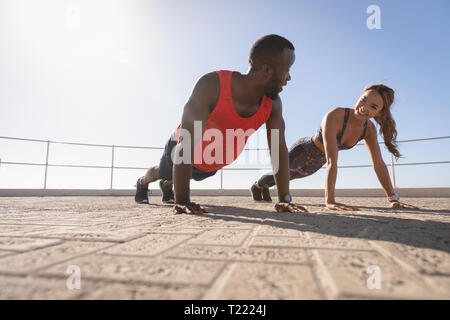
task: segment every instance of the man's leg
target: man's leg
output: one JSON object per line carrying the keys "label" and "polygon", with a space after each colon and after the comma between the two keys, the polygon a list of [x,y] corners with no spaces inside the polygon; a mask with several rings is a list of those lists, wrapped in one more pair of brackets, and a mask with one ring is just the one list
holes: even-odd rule
{"label": "man's leg", "polygon": [[159,166],[155,165],[157,166],[150,167],[147,171],[145,175],[137,180],[136,185],[136,190],[135,201],[138,203],[144,204],[148,204],[149,203],[148,198],[148,187],[149,183],[153,182],[160,179],[159,176]]}
{"label": "man's leg", "polygon": [[148,184],[152,182],[156,181],[160,179],[159,174],[159,167],[160,166],[156,165],[149,168],[146,173],[145,176],[141,177],[140,180],[141,185],[148,187]]}
{"label": "man's leg", "polygon": [[172,150],[176,143],[171,137],[167,142],[162,156],[160,160],[160,164],[153,166],[149,168],[144,176],[138,179],[136,186],[137,189],[135,199],[136,203],[148,203],[148,187],[149,183],[156,181],[161,179],[162,183],[159,184],[163,193],[163,201],[173,199],[173,194],[171,186],[172,177],[172,173],[173,163],[170,155]]}
{"label": "man's leg", "polygon": [[172,189],[173,184],[172,180],[167,180],[161,179],[159,185],[163,195],[162,202],[165,203],[174,203],[174,196],[173,187]]}

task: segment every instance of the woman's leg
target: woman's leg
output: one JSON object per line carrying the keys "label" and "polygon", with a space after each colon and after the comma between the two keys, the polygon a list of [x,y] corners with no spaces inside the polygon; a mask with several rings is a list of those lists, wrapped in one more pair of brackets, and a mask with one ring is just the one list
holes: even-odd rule
{"label": "woman's leg", "polygon": [[[320,169],[326,161],[325,156],[321,150],[317,148],[311,138],[301,138],[289,149],[289,176],[291,180],[308,176],[314,173]],[[251,188],[254,201],[260,199],[264,193],[269,196],[265,200],[270,199],[270,194],[268,191],[269,188],[275,185],[275,180],[273,174],[266,174],[259,179]]]}

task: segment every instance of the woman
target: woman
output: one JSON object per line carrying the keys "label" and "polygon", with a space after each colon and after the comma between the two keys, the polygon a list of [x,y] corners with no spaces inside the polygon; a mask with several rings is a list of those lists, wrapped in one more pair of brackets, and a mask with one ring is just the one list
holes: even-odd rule
{"label": "woman", "polygon": [[[413,206],[399,202],[399,197],[394,192],[386,165],[383,160],[377,138],[376,127],[370,119],[374,119],[380,125],[380,132],[383,136],[385,144],[390,152],[397,158],[401,156],[398,150],[396,142],[397,133],[390,109],[394,99],[394,90],[382,84],[378,84],[366,87],[353,109],[347,108],[336,108],[327,113],[322,122],[317,134],[312,137],[299,139],[289,150],[290,180],[308,176],[319,170],[325,163],[327,164],[325,194],[326,208],[333,210],[347,210],[354,211],[359,209],[342,203],[335,202],[335,188],[337,173],[338,151],[350,149],[357,144],[360,140],[364,139],[377,176],[387,196],[391,208],[403,208],[418,209]],[[251,188],[253,199],[259,201],[271,201],[269,188],[275,185],[274,175],[268,174],[261,177]]]}

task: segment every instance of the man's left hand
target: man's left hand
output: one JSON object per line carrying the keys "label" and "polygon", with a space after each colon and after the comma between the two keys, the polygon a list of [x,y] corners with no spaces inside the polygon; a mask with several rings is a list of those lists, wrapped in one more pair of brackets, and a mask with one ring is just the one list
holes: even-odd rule
{"label": "man's left hand", "polygon": [[283,212],[302,213],[308,213],[309,211],[305,208],[299,205],[291,203],[280,202],[275,205],[276,212]]}

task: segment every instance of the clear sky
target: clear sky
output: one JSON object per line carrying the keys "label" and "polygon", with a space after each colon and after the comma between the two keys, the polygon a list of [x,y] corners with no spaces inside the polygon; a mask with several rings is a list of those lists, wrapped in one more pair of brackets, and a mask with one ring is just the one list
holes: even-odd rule
{"label": "clear sky", "polygon": [[[449,0],[403,1],[358,0],[282,1],[230,0],[226,1],[132,0],[0,0],[0,136],[89,143],[162,147],[181,119],[182,109],[196,81],[204,74],[214,70],[224,69],[248,72],[248,52],[254,41],[266,34],[276,33],[288,38],[296,48],[296,61],[291,70],[292,79],[282,93],[287,143],[291,146],[298,138],[314,135],[326,111],[338,106],[352,107],[365,86],[380,82],[392,87],[397,93],[393,109],[400,140],[444,136],[449,136],[450,42]],[[108,188],[110,170],[49,168],[48,188]],[[398,187],[450,187],[449,164],[396,167],[396,175]],[[50,151],[50,163],[111,165],[111,149],[53,145]],[[450,160],[450,140],[400,144],[400,150],[404,156],[398,163]],[[5,165],[0,166],[0,188],[40,188],[43,184],[43,168]],[[18,142],[0,139],[0,157],[2,161],[45,162],[46,144]],[[372,169],[340,169],[337,188],[371,188],[380,186]],[[162,152],[122,149],[116,152],[115,165],[147,167],[158,163]],[[247,188],[263,172],[224,171],[224,188]],[[339,153],[339,165],[371,164],[364,146]],[[116,170],[114,188],[132,188],[135,181],[145,170]],[[321,169],[316,175],[290,183],[293,188],[323,188],[325,172]],[[369,29],[367,7],[377,5],[380,9],[380,29]],[[217,176],[200,183],[192,183],[193,188],[217,188],[220,184]],[[250,141],[251,147],[266,147],[264,127]],[[255,165],[255,155],[248,163],[243,157],[237,165]],[[392,159],[382,146],[385,162],[390,163]]]}

